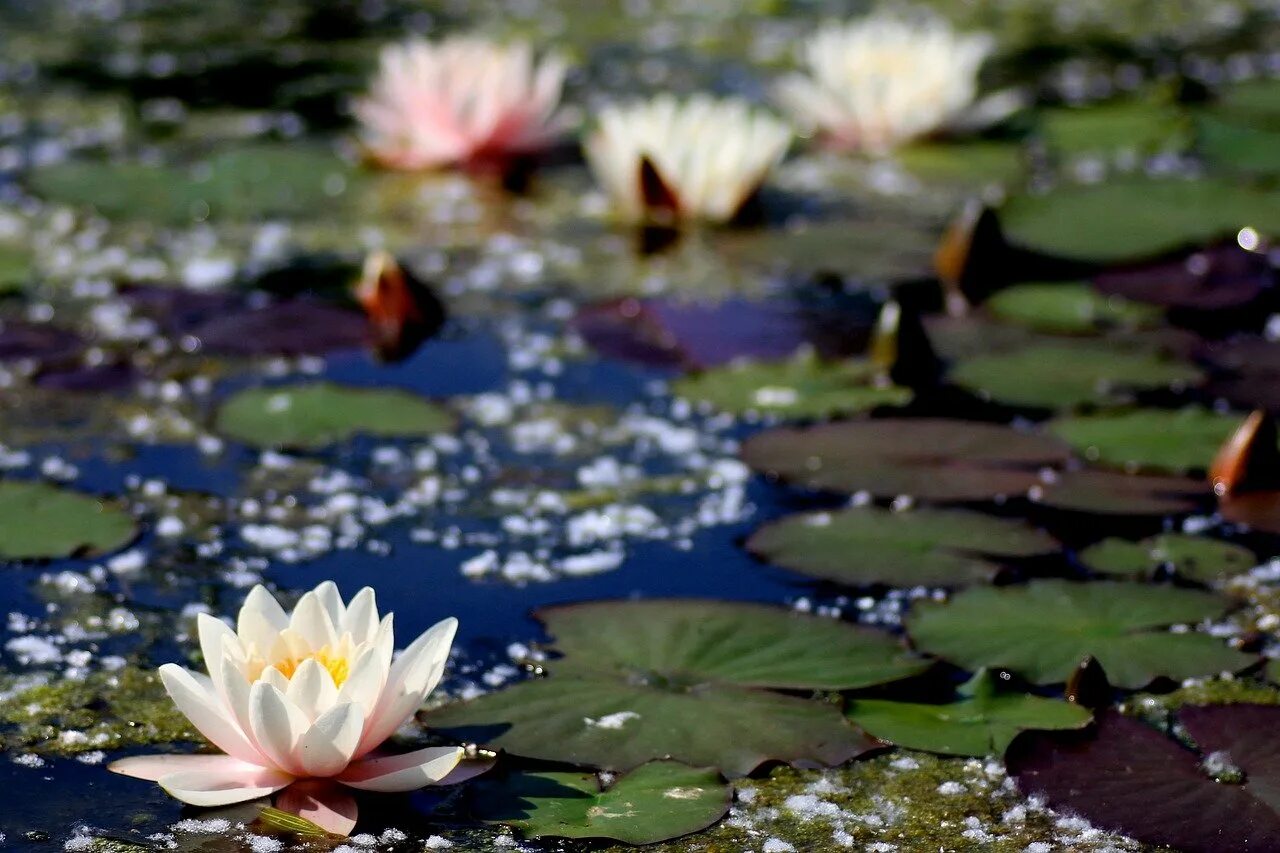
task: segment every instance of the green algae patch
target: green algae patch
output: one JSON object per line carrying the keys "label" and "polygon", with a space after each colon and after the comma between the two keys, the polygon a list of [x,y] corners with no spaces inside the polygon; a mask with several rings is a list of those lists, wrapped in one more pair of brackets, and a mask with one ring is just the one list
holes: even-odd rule
{"label": "green algae patch", "polygon": [[51,755],[74,755],[92,751],[181,742],[204,742],[202,738],[168,697],[154,671],[126,667],[114,672],[96,672],[81,680],[61,680],[24,688],[14,682],[0,682],[0,746],[7,750],[22,750]]}

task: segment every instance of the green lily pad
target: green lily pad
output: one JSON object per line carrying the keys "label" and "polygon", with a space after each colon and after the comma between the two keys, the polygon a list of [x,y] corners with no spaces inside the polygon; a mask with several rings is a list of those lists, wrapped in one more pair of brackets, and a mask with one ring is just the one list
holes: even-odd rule
{"label": "green lily pad", "polygon": [[970,358],[955,366],[949,375],[952,381],[982,397],[1011,405],[1056,409],[1072,408],[1085,404],[1124,399],[1124,393],[1199,382],[1203,375],[1192,365],[1174,361],[1154,352],[1124,349],[1099,343],[1063,342],[1035,344],[1008,352],[995,352]]}
{"label": "green lily pad", "polygon": [[486,778],[472,786],[473,797],[472,814],[482,821],[512,826],[529,837],[596,838],[615,840],[634,845],[652,844],[703,830],[724,816],[732,801],[732,790],[715,770],[699,769],[669,760],[646,763],[605,786],[596,774],[556,772],[518,772],[501,779]]}
{"label": "green lily pad", "polygon": [[1259,563],[1256,554],[1242,546],[1209,538],[1180,534],[1164,534],[1135,542],[1109,537],[1079,553],[1079,560],[1091,570],[1101,574],[1131,577],[1151,577],[1160,567],[1169,567],[1180,576],[1197,581],[1213,581],[1247,571]]}
{"label": "green lily pad", "polygon": [[1165,151],[1181,151],[1189,145],[1191,136],[1189,120],[1175,106],[1153,100],[1133,100],[1086,107],[1065,107],[1046,110],[1041,115],[1041,132],[1051,152],[1065,155],[1104,154],[1125,151],[1147,154]]}
{"label": "green lily pad", "polygon": [[1280,171],[1280,131],[1263,129],[1226,120],[1211,112],[1197,117],[1196,123],[1198,148],[1205,160],[1224,170],[1260,175],[1273,175]]}
{"label": "green lily pad", "polygon": [[71,161],[32,171],[26,179],[33,192],[48,200],[74,206],[93,207],[103,216],[114,219],[159,220],[169,224],[183,225],[208,218],[242,220],[313,215],[318,211],[331,209],[335,199],[359,178],[357,172],[330,152],[309,146],[257,144],[222,151],[206,161],[184,168],[123,162]]}
{"label": "green lily pad", "polygon": [[974,671],[982,667],[1011,669],[1037,685],[1064,682],[1087,655],[1097,658],[1112,684],[1127,689],[1139,689],[1160,676],[1178,679],[1237,671],[1251,664],[1255,658],[1228,647],[1220,640],[1201,633],[1168,631],[1168,626],[1194,623],[1221,616],[1231,603],[1212,594],[1178,588],[1115,582],[1079,583],[1045,579],[1017,587],[974,587],[957,594],[949,603],[921,602],[907,620],[908,631],[917,648]]}
{"label": "green lily pad", "polygon": [[72,556],[93,556],[113,551],[127,544],[135,535],[135,521],[126,509],[117,502],[45,483],[10,480],[0,480],[0,560],[39,559]]}
{"label": "green lily pad", "polygon": [[1022,147],[1015,143],[991,141],[972,141],[944,143],[919,143],[900,150],[894,155],[904,168],[923,180],[951,183],[1008,183],[1019,179],[1027,172],[1027,165]]}
{"label": "green lily pad", "polygon": [[17,246],[0,244],[0,295],[21,291],[30,279],[32,271],[32,254],[28,248]]}
{"label": "green lily pad", "polygon": [[799,428],[784,427],[761,432],[744,443],[740,455],[756,471],[810,488],[849,493],[867,492],[877,497],[893,498],[902,495],[934,500],[979,500],[1005,495],[1022,494],[1038,484],[1040,469],[1067,461],[1065,448],[1052,438],[998,425],[947,419],[893,419],[887,418]]}
{"label": "green lily pad", "polygon": [[222,434],[257,447],[317,449],[361,435],[384,437],[419,437],[452,430],[456,420],[448,410],[407,391],[391,389],[365,389],[319,382],[306,384],[246,389],[237,393],[224,403],[217,415],[216,428]]}
{"label": "green lily pad", "polygon": [[1141,409],[1123,412],[1061,418],[1050,423],[1048,429],[1068,443],[1089,460],[1124,468],[1176,473],[1206,470],[1218,450],[1240,425],[1243,416],[1235,414],[1223,414],[1200,408],[1186,408],[1179,410]]}
{"label": "green lily pad", "polygon": [[984,304],[992,316],[1001,321],[1052,334],[1090,335],[1117,328],[1124,329],[1148,328],[1157,324],[1163,314],[1158,308],[1133,302],[1122,297],[1105,295],[1097,291],[1088,282],[1066,282],[1062,283],[1033,283],[1021,284],[998,292]]}
{"label": "green lily pad", "polygon": [[859,360],[825,362],[809,353],[795,358],[776,362],[743,361],[681,378],[673,384],[673,393],[689,400],[707,402],[719,410],[736,414],[751,412],[773,414],[793,418],[820,418],[838,414],[850,414],[885,406],[905,405],[913,398],[912,390],[901,387],[877,384],[878,370],[868,362]]}
{"label": "green lily pad", "polygon": [[826,580],[854,586],[878,583],[894,586],[937,585],[947,586],[990,581],[1003,561],[1052,553],[1060,546],[1051,536],[1016,521],[962,511],[923,509],[895,512],[867,506],[836,512],[819,512],[794,515],[764,527],[752,535],[745,546],[754,554],[776,565]]}
{"label": "green lily pad", "polygon": [[1273,194],[1211,179],[1187,180],[1123,179],[1096,185],[1064,187],[1041,195],[1023,195],[1010,198],[999,210],[999,220],[1007,239],[1018,247],[1069,260],[1104,264],[1152,258],[1184,248],[1202,246],[1251,225],[1263,233],[1280,232],[1280,199]]}
{"label": "green lily pad", "polygon": [[843,721],[835,705],[770,691],[856,689],[921,673],[926,663],[906,653],[892,637],[844,623],[760,605],[688,600],[591,603],[553,608],[538,613],[563,657],[548,662],[550,678],[527,681],[474,700],[426,713],[424,723],[464,741],[481,742],[521,756],[624,771],[663,757],[697,766],[716,767],[729,776],[743,776],[770,759],[802,766],[834,766],[872,748],[873,742]]}
{"label": "green lily pad", "polygon": [[1004,689],[998,679],[985,669],[980,669],[969,682],[959,688],[960,700],[946,704],[926,704],[864,699],[852,701],[845,714],[868,733],[901,747],[945,754],[971,756],[1002,755],[1012,740],[1023,730],[1067,730],[1084,728],[1093,718],[1087,709],[1067,702],[1043,698]]}
{"label": "green lily pad", "polygon": [[854,269],[862,281],[889,282],[916,279],[929,274],[936,235],[919,222],[911,222],[880,216],[853,220],[829,220],[797,223],[782,229],[726,229],[712,236],[713,245],[722,256],[746,265],[782,272],[847,274]]}
{"label": "green lily pad", "polygon": [[1036,502],[1059,510],[1105,515],[1164,516],[1185,514],[1204,506],[1211,495],[1206,481],[1181,477],[1132,474],[1108,470],[1085,469],[1054,473],[1047,482],[1031,491],[1030,496]]}

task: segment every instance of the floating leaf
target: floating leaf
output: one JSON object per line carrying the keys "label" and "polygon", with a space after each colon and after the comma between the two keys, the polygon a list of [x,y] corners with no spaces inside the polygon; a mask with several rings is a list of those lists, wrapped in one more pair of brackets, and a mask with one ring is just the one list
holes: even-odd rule
{"label": "floating leaf", "polygon": [[1280,707],[1238,704],[1183,708],[1177,716],[1200,751],[1195,753],[1149,725],[1113,712],[1103,712],[1094,731],[1081,734],[1036,732],[1023,734],[1014,741],[1006,756],[1007,767],[1025,793],[1043,795],[1056,810],[1080,814],[1096,827],[1127,834],[1146,844],[1168,846],[1190,853],[1265,851],[1280,849],[1280,802],[1275,793],[1280,787],[1280,742],[1274,735],[1280,720]]}
{"label": "floating leaf", "polygon": [[920,602],[908,619],[908,632],[918,648],[973,671],[982,667],[1010,669],[1037,684],[1063,683],[1087,655],[1096,658],[1115,686],[1138,690],[1160,676],[1179,679],[1241,670],[1255,660],[1208,635],[1191,632],[1172,633],[1167,626],[1192,623],[1222,615],[1230,602],[1208,593],[1169,587],[1156,587],[1114,582],[1080,583],[1045,579],[1019,587],[976,587],[960,592],[949,603]]}
{"label": "floating leaf", "polygon": [[973,141],[971,142],[923,143],[911,145],[896,152],[895,157],[903,167],[917,177],[927,181],[974,184],[993,183],[1008,183],[1019,179],[1026,173],[1027,167],[1022,146],[1015,143],[992,141]]}
{"label": "floating leaf", "polygon": [[882,212],[878,216],[852,220],[803,221],[765,230],[727,229],[715,235],[716,250],[730,259],[783,275],[811,274],[856,275],[860,281],[877,283],[920,279],[931,271],[931,253],[936,236],[921,222],[888,217]]}
{"label": "floating leaf", "polygon": [[871,735],[901,747],[953,755],[981,756],[1002,755],[1009,744],[1021,731],[1032,729],[1056,730],[1082,728],[1091,721],[1092,715],[1087,709],[1067,702],[1047,699],[1009,690],[984,668],[958,690],[962,698],[947,704],[925,704],[865,699],[852,700],[846,715]]}
{"label": "floating leaf", "polygon": [[1053,553],[1060,546],[1051,536],[1015,521],[963,511],[917,509],[899,513],[866,506],[837,512],[818,512],[791,516],[761,528],[746,542],[749,551],[776,565],[822,579],[853,586],[879,583],[902,587],[921,585],[954,585],[990,581],[1004,561]]}
{"label": "floating leaf", "polygon": [[472,814],[482,821],[513,826],[529,837],[550,837],[611,839],[634,845],[652,844],[703,830],[724,816],[732,801],[732,791],[715,770],[698,769],[672,761],[655,761],[640,766],[605,786],[595,774],[556,772],[517,772],[500,779],[486,778],[473,786]]}
{"label": "floating leaf", "polygon": [[0,479],[0,559],[36,559],[72,556],[92,556],[111,552],[127,544],[135,534],[134,520],[123,507],[112,501],[44,483]]}
{"label": "floating leaf", "polygon": [[1198,581],[1212,581],[1250,570],[1259,562],[1253,552],[1241,546],[1209,538],[1179,534],[1164,534],[1136,542],[1115,538],[1108,538],[1082,551],[1079,560],[1092,571],[1103,574],[1136,577],[1151,577],[1163,566],[1185,578]]}
{"label": "floating leaf", "polygon": [[328,834],[325,829],[311,821],[299,816],[273,807],[264,806],[259,813],[258,819],[266,829],[277,832],[315,837],[326,837]]}
{"label": "floating leaf", "polygon": [[1212,113],[1196,116],[1197,146],[1205,160],[1222,170],[1258,175],[1273,175],[1280,171],[1280,132],[1234,123]]}
{"label": "floating leaf", "polygon": [[85,344],[76,333],[58,327],[42,324],[0,320],[0,362],[29,359],[43,363],[65,361],[78,355]]}
{"label": "floating leaf", "polygon": [[1039,469],[1066,461],[1066,449],[1051,438],[991,424],[942,419],[878,419],[806,428],[777,428],[754,436],[743,444],[741,456],[755,470],[810,488],[849,493],[865,491],[882,498],[905,495],[934,500],[976,500],[1024,493],[1038,483]]}
{"label": "floating leaf", "polygon": [[1189,513],[1204,505],[1212,496],[1205,481],[1188,478],[1129,474],[1112,471],[1086,469],[1056,473],[1046,483],[1032,490],[1031,496],[1036,502],[1060,510],[1108,515],[1139,515],[1162,516]]}
{"label": "floating leaf", "polygon": [[1272,271],[1265,253],[1246,251],[1234,240],[1170,258],[1098,272],[1093,281],[1100,292],[1151,305],[1190,311],[1215,311],[1240,307],[1252,302],[1271,286]]}
{"label": "floating leaf", "polygon": [[998,215],[1007,239],[1018,247],[1069,260],[1106,264],[1150,258],[1183,248],[1201,246],[1251,225],[1264,233],[1280,231],[1280,200],[1272,194],[1214,180],[1161,180],[1125,179],[1094,185],[1064,187],[1044,194],[1016,196],[1005,202]]}
{"label": "floating leaf", "polygon": [[838,414],[850,414],[885,406],[905,405],[913,396],[910,389],[877,383],[880,372],[871,363],[861,360],[826,362],[806,353],[785,361],[773,362],[743,361],[682,378],[673,383],[672,390],[676,395],[693,401],[706,402],[719,410],[736,414],[755,412],[793,418],[820,418]]}
{"label": "floating leaf", "polygon": [[900,679],[921,672],[924,662],[905,653],[892,638],[845,623],[763,606],[709,601],[657,600],[595,603],[554,608],[538,613],[563,657],[547,663],[552,677],[524,682],[489,695],[425,714],[424,723],[434,729],[445,729],[460,740],[481,742],[527,757],[624,770],[664,756],[698,766],[717,767],[731,777],[745,775],[768,759],[803,766],[834,766],[867,750],[874,744],[842,720],[835,706],[762,689],[815,690],[852,689]]}
{"label": "floating leaf", "polygon": [[1240,415],[1219,413],[1200,408],[1187,408],[1179,410],[1141,409],[1123,412],[1061,418],[1050,423],[1048,429],[1071,445],[1089,460],[1119,467],[1162,472],[1204,471],[1209,466],[1221,445],[1232,435],[1243,419]]}
{"label": "floating leaf", "polygon": [[361,434],[382,437],[419,437],[451,430],[455,422],[448,410],[407,391],[391,389],[364,389],[319,382],[308,384],[247,389],[239,392],[224,403],[218,413],[216,427],[219,432],[250,445],[262,447],[317,449]]}
{"label": "floating leaf", "polygon": [[1133,302],[1119,296],[1102,294],[1085,281],[1059,283],[1025,283],[1003,290],[992,296],[984,305],[992,316],[1001,321],[1048,333],[1089,335],[1116,328],[1132,329],[1152,326],[1159,322],[1162,313],[1154,307]]}
{"label": "floating leaf", "polygon": [[0,295],[19,292],[24,288],[31,278],[32,270],[32,253],[27,247],[0,244]]}
{"label": "floating leaf", "polygon": [[1175,106],[1151,100],[1131,100],[1086,107],[1064,107],[1045,110],[1041,114],[1041,132],[1048,147],[1054,153],[1075,156],[1089,154],[1104,155],[1127,151],[1142,154],[1186,149],[1191,139],[1190,122]]}
{"label": "floating leaf", "polygon": [[192,329],[189,334],[208,352],[223,355],[246,356],[280,355],[291,356],[320,354],[347,349],[364,348],[372,342],[368,321],[360,311],[304,300],[288,300],[215,316]]}
{"label": "floating leaf", "polygon": [[1123,398],[1124,392],[1155,389],[1198,382],[1202,376],[1195,366],[1174,361],[1153,352],[1124,350],[1113,344],[1063,342],[1038,344],[1007,352],[995,352],[971,358],[956,365],[950,375],[953,382],[986,398],[1012,405],[1059,409]]}

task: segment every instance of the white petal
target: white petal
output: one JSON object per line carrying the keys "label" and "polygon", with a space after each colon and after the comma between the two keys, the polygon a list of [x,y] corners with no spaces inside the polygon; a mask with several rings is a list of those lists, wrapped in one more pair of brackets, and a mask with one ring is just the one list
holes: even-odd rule
{"label": "white petal", "polygon": [[255,646],[260,654],[270,649],[276,635],[288,626],[288,618],[278,601],[262,586],[258,585],[251,590],[239,613],[237,623],[237,633],[242,644],[246,646]]}
{"label": "white petal", "polygon": [[241,657],[239,640],[234,631],[224,622],[206,613],[199,613],[197,617],[198,636],[202,654],[209,676],[215,684],[219,682],[224,656],[229,654]]}
{"label": "white petal", "polygon": [[302,737],[295,750],[295,759],[307,775],[314,777],[328,777],[338,774],[346,768],[359,741],[364,726],[364,715],[362,709],[353,702],[333,707],[319,718]]}
{"label": "white petal", "polygon": [[359,591],[347,607],[338,628],[339,634],[350,633],[354,642],[358,644],[372,640],[376,634],[379,624],[379,618],[374,590],[368,586]]}
{"label": "white petal", "polygon": [[456,619],[450,617],[438,623],[415,640],[393,665],[375,711],[368,723],[356,756],[364,755],[384,741],[418,709],[427,695],[440,680],[458,624]]}
{"label": "white petal", "polygon": [[187,804],[204,807],[223,806],[263,797],[290,784],[294,777],[275,769],[270,769],[244,763],[226,756],[221,766],[179,771],[165,776],[158,780],[159,785],[171,795]]}
{"label": "white petal", "polygon": [[357,789],[381,792],[396,792],[413,790],[445,780],[462,759],[464,752],[461,747],[433,747],[401,755],[373,758],[353,763],[337,779],[344,784]]}
{"label": "white petal", "polygon": [[308,644],[311,650],[318,650],[327,645],[333,645],[337,642],[336,628],[324,604],[315,592],[308,592],[302,596],[291,616],[289,627]]}
{"label": "white petal", "polygon": [[252,731],[265,757],[269,759],[278,767],[291,773],[301,775],[301,769],[294,760],[295,749],[302,735],[310,725],[310,721],[273,685],[260,681],[254,684],[250,693],[250,716]]}
{"label": "white petal", "polygon": [[357,702],[367,718],[376,708],[389,673],[389,666],[378,649],[371,646],[362,652],[351,667],[347,678],[338,692],[337,702]]}
{"label": "white petal", "polygon": [[338,696],[338,690],[328,669],[314,659],[307,659],[299,666],[290,680],[285,695],[310,720],[314,720],[333,706]]}
{"label": "white petal", "polygon": [[345,611],[345,607],[340,593],[334,581],[324,581],[316,587],[313,591],[329,616],[332,624],[336,627],[342,623]]}
{"label": "white petal", "polygon": [[247,762],[262,762],[263,758],[234,721],[230,718],[207,676],[186,670],[174,664],[166,664],[160,668],[159,673],[166,690],[178,708],[207,739],[229,755]]}
{"label": "white petal", "polygon": [[132,756],[117,760],[107,765],[107,770],[134,778],[155,782],[164,777],[180,771],[207,770],[224,767],[227,761],[236,761],[228,756],[220,754],[211,755],[201,754],[159,754],[155,755]]}

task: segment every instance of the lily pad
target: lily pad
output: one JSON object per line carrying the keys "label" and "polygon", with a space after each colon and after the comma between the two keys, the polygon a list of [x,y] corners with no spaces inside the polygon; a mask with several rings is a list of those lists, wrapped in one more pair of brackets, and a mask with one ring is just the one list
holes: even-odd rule
{"label": "lily pad", "polygon": [[1212,496],[1206,481],[1180,477],[1131,474],[1113,471],[1086,469],[1054,473],[1044,484],[1033,489],[1029,496],[1036,502],[1058,510],[1106,515],[1163,516],[1191,513],[1207,503]]}
{"label": "lily pad", "polygon": [[996,352],[972,358],[957,365],[951,371],[951,381],[985,398],[1012,405],[1057,409],[1077,407],[1081,405],[1123,399],[1125,392],[1156,389],[1197,382],[1202,378],[1199,370],[1190,364],[1180,363],[1153,352],[1125,350],[1113,344],[1061,342],[1037,344],[1009,352]]}
{"label": "lily pad", "polygon": [[1076,156],[1083,155],[1105,155],[1121,152],[1144,154],[1183,150],[1189,145],[1192,133],[1189,119],[1173,105],[1153,100],[1132,100],[1085,107],[1065,107],[1046,110],[1041,115],[1041,132],[1048,147],[1054,153]]}
{"label": "lily pad", "polygon": [[228,398],[217,414],[216,429],[225,435],[256,447],[318,449],[360,435],[383,437],[419,437],[452,430],[455,417],[446,409],[407,391],[391,389],[366,389],[319,382],[307,384],[246,389]]}
{"label": "lily pad", "polygon": [[791,516],[761,528],[746,543],[750,551],[768,562],[811,576],[852,586],[880,583],[893,586],[938,585],[947,586],[990,581],[1005,561],[1054,553],[1060,545],[1050,536],[1016,521],[962,511],[922,509],[900,512],[864,507],[835,512],[817,512]]}
{"label": "lily pad", "polygon": [[962,501],[1025,493],[1039,482],[1039,469],[1066,461],[1066,449],[1052,438],[997,425],[949,419],[877,419],[806,428],[779,428],[760,433],[745,442],[740,455],[756,471],[810,488],[849,493],[864,492],[887,498],[908,495],[922,499]]}
{"label": "lily pad", "polygon": [[1021,284],[998,292],[985,303],[987,310],[998,320],[1053,334],[1091,335],[1114,329],[1129,329],[1151,327],[1159,322],[1162,313],[1155,307],[1136,303],[1119,296],[1102,294],[1087,282],[1064,282],[1060,283],[1031,283]]}
{"label": "lily pad", "polygon": [[732,791],[715,770],[698,769],[672,761],[655,761],[640,766],[605,786],[596,774],[556,772],[517,772],[500,779],[486,778],[472,786],[472,815],[483,821],[511,826],[531,837],[611,839],[633,845],[652,844],[700,831],[722,818],[731,804]]}
{"label": "lily pad", "polygon": [[31,277],[32,271],[32,254],[29,249],[19,246],[0,244],[0,295],[18,292],[27,284]]}
{"label": "lily pad", "polygon": [[1046,730],[1079,729],[1089,724],[1093,716],[1087,709],[1071,703],[1024,694],[1004,687],[998,678],[983,668],[958,690],[961,698],[948,704],[925,704],[866,699],[853,700],[845,714],[870,734],[901,747],[945,754],[971,756],[1002,755],[1009,744],[1020,732],[1031,729]]}
{"label": "lily pad", "polygon": [[894,155],[906,170],[922,180],[949,183],[979,184],[988,183],[1009,183],[1022,177],[1028,171],[1023,147],[1015,143],[995,141],[973,141],[969,142],[923,143],[907,146]]}
{"label": "lily pad", "polygon": [[863,283],[884,283],[919,279],[929,274],[936,235],[919,221],[896,220],[883,215],[859,219],[788,223],[786,228],[724,230],[715,235],[716,248],[726,256],[741,263],[788,275],[811,274],[854,275]]}
{"label": "lily pad", "polygon": [[1204,537],[1179,534],[1164,534],[1137,542],[1114,538],[1108,538],[1082,551],[1079,556],[1081,562],[1091,570],[1101,574],[1132,577],[1150,577],[1164,566],[1185,578],[1198,581],[1214,581],[1249,570],[1259,563],[1256,554],[1243,546]]}
{"label": "lily pad", "polygon": [[1280,850],[1280,744],[1273,734],[1280,723],[1280,707],[1238,704],[1182,708],[1177,718],[1197,746],[1194,752],[1155,728],[1115,712],[1102,713],[1095,731],[1080,734],[1039,732],[1026,733],[1015,739],[1006,756],[1007,767],[1025,793],[1042,795],[1056,809],[1081,815],[1098,828],[1121,832],[1147,844],[1171,847],[1189,853]]}
{"label": "lily pad", "polygon": [[127,544],[135,534],[135,521],[124,507],[113,501],[45,483],[0,479],[0,560],[37,559],[73,556],[92,556],[111,552]]}
{"label": "lily pad", "polygon": [[1280,229],[1280,200],[1271,194],[1213,179],[1185,180],[1123,179],[1096,185],[1064,187],[1044,194],[1016,196],[1005,202],[998,215],[1006,237],[1015,246],[1068,260],[1104,264],[1153,258],[1179,249],[1204,245],[1251,225],[1266,234]]}
{"label": "lily pad", "polygon": [[1063,439],[1089,460],[1128,469],[1181,473],[1206,469],[1223,443],[1234,433],[1243,419],[1240,415],[1219,413],[1199,408],[1186,408],[1179,410],[1141,409],[1123,412],[1061,418],[1048,424],[1049,431]]}
{"label": "lily pad", "polygon": [[1169,587],[1155,587],[1116,582],[1081,583],[1044,579],[1019,587],[976,587],[960,592],[949,603],[921,602],[907,620],[909,634],[918,648],[973,671],[982,667],[1010,669],[1037,684],[1063,683],[1087,655],[1096,658],[1114,685],[1137,690],[1161,676],[1177,679],[1239,671],[1255,659],[1232,649],[1218,639],[1195,632],[1170,632],[1168,626],[1193,623],[1222,615],[1231,603],[1209,593]]}
{"label": "lily pad", "polygon": [[820,418],[838,414],[851,414],[885,406],[906,405],[914,396],[910,389],[887,384],[877,384],[881,372],[869,362],[861,360],[825,362],[807,353],[785,361],[773,362],[743,361],[682,378],[673,383],[672,390],[676,395],[693,401],[706,402],[721,411],[738,414],[751,412],[793,418]]}
{"label": "lily pad", "polygon": [[835,766],[873,747],[874,743],[843,721],[834,705],[777,693],[766,688],[793,690],[838,690],[869,686],[918,674],[927,664],[905,652],[891,637],[848,624],[759,605],[683,600],[594,603],[553,608],[538,613],[563,657],[547,663],[551,678],[528,681],[479,698],[426,713],[424,724],[462,740],[481,742],[521,756],[625,771],[655,759],[670,758],[697,766],[716,767],[729,776],[743,776],[770,759],[802,766]]}
{"label": "lily pad", "polygon": [[76,357],[84,347],[84,341],[73,331],[50,325],[17,321],[0,321],[0,362],[29,359],[42,363],[62,361]]}
{"label": "lily pad", "polygon": [[216,316],[192,329],[189,334],[209,353],[243,356],[324,354],[345,349],[356,349],[368,346],[372,339],[367,318],[360,311],[304,300],[289,300],[255,308],[249,308]]}
{"label": "lily pad", "polygon": [[1100,292],[1155,306],[1199,312],[1237,308],[1253,302],[1271,285],[1272,273],[1266,254],[1243,250],[1234,239],[1170,258],[1115,268],[1098,273],[1093,281]]}

